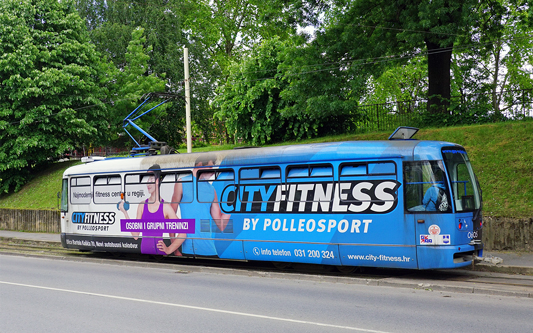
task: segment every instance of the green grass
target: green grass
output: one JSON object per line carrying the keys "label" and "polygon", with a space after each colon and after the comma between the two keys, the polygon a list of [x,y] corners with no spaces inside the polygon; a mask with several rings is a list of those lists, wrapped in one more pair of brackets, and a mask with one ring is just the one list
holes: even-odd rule
{"label": "green grass", "polygon": [[[480,183],[483,192],[484,208],[484,215],[498,217],[527,218],[533,217],[533,122],[529,121],[482,125],[420,130],[414,137],[421,140],[439,140],[453,142],[463,145],[467,150]],[[55,164],[50,168],[39,173],[34,180],[25,186],[17,193],[0,196],[0,208],[35,209],[55,209],[57,205],[57,192],[61,190],[61,179],[63,171],[73,163],[72,162]],[[352,135],[348,134],[293,142],[286,142],[282,144],[310,143],[332,141],[359,140],[386,140],[391,133],[387,132]],[[200,148],[193,148],[193,152],[233,149],[235,145],[214,146]],[[180,152],[185,153],[182,148]]]}
{"label": "green grass", "polygon": [[61,182],[63,173],[68,167],[81,162],[77,161],[70,161],[66,162],[59,162],[55,163],[46,169],[38,172],[33,180],[27,184],[19,191],[15,193],[5,194],[0,195],[0,208],[25,209],[48,210],[53,210],[58,209],[58,202],[57,193],[61,191]]}
{"label": "green grass", "polygon": [[476,126],[470,126],[449,128],[429,131],[425,131],[419,138],[428,139],[445,140],[458,143],[464,146],[467,150],[480,183],[483,192],[484,214],[488,216],[515,217],[529,218],[533,217],[533,122],[509,122]]}

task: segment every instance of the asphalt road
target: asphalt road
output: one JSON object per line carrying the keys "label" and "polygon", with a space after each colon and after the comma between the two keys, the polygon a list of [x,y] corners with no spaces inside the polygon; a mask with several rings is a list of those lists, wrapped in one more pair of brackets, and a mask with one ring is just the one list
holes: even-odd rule
{"label": "asphalt road", "polygon": [[326,332],[358,331],[363,332],[532,332],[533,299],[527,298],[471,294],[351,284],[254,277],[143,267],[137,267],[3,255],[0,258],[0,332],[116,332],[120,331],[137,332]]}

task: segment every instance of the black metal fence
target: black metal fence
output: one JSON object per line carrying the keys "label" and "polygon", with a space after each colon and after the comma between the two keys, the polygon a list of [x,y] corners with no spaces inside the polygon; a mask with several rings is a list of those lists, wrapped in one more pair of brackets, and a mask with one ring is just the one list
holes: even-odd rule
{"label": "black metal fence", "polygon": [[[456,118],[466,124],[512,120],[522,120],[528,118],[533,119],[533,88],[524,90],[512,90],[497,92],[494,97],[492,93],[474,94],[451,97],[449,113],[443,117]],[[413,126],[422,128],[435,125],[428,122],[427,99],[417,99],[419,100],[400,101],[380,104],[362,105],[357,107],[364,118],[356,123],[359,132],[386,131],[394,130],[399,126]]]}

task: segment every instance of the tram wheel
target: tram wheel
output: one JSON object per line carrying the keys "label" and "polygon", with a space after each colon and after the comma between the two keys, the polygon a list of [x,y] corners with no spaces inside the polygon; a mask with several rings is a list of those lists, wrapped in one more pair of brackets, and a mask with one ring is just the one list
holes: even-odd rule
{"label": "tram wheel", "polygon": [[164,260],[164,256],[160,255],[149,255],[150,259],[156,261],[154,262],[158,262],[158,263],[163,261]]}
{"label": "tram wheel", "polygon": [[340,272],[344,274],[349,274],[353,273],[357,271],[361,271],[360,267],[354,266],[336,266],[336,269]]}
{"label": "tram wheel", "polygon": [[277,268],[277,269],[281,269],[281,270],[289,268],[293,265],[292,264],[287,262],[272,262],[273,266]]}
{"label": "tram wheel", "polygon": [[124,257],[124,254],[119,252],[111,252],[112,257],[117,258]]}

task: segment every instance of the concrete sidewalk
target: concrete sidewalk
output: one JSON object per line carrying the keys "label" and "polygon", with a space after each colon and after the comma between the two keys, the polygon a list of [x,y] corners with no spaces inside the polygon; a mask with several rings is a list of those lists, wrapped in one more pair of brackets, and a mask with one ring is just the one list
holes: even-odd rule
{"label": "concrete sidewalk", "polygon": [[[474,270],[513,274],[526,274],[533,275],[533,252],[492,251],[488,252],[484,252],[483,260],[479,262],[474,266]],[[17,239],[60,243],[60,235],[56,234],[21,232],[0,230],[0,238],[10,238]]]}
{"label": "concrete sidewalk", "polygon": [[0,230],[0,238],[9,238],[27,240],[37,241],[50,242],[56,242],[60,243],[61,242],[59,234],[38,233],[26,232],[8,231],[4,230]]}

